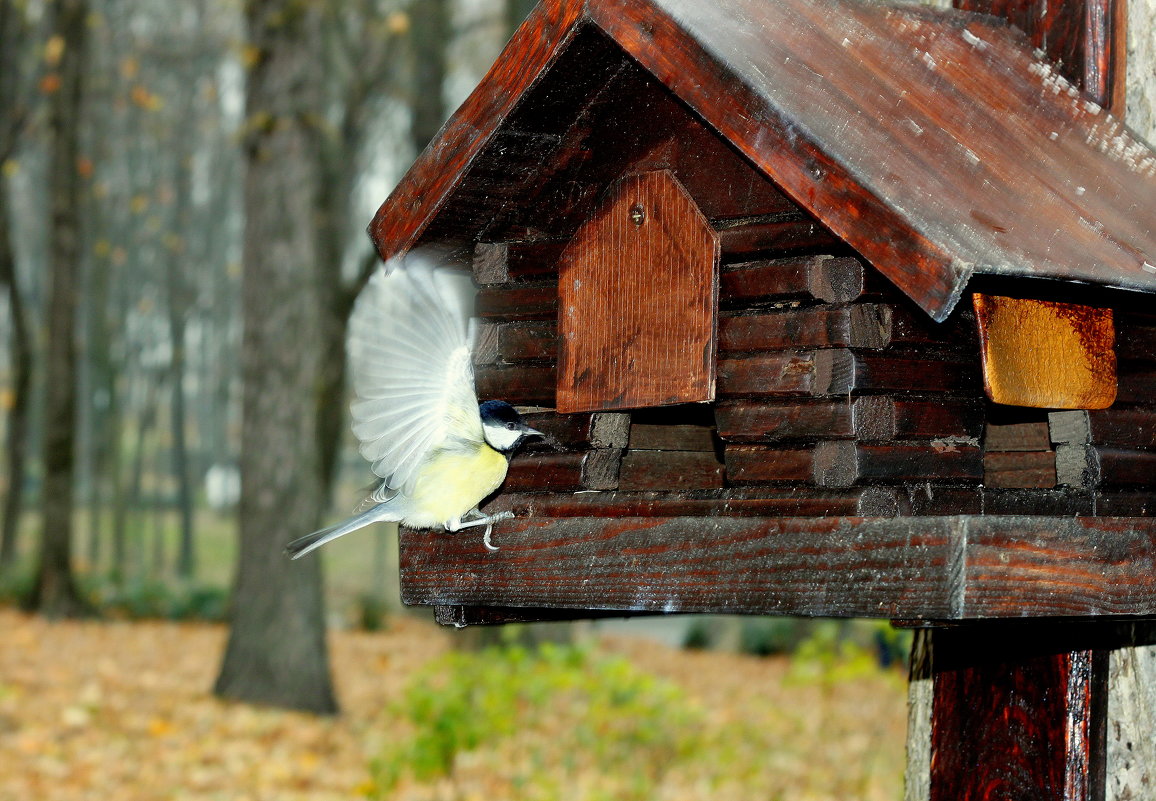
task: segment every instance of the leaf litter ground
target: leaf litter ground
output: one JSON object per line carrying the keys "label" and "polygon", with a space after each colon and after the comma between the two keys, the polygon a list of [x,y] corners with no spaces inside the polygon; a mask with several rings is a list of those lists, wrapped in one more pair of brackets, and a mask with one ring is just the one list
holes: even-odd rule
{"label": "leaf litter ground", "polygon": [[[219,701],[209,694],[226,638],[226,628],[214,624],[155,622],[55,622],[0,609],[4,645],[0,652],[0,801],[320,800],[376,797],[371,768],[403,731],[396,704],[414,676],[452,647],[451,634],[418,619],[396,616],[385,633],[333,632],[330,651],[343,715],[331,719]],[[882,801],[900,798],[905,696],[900,675],[876,671],[800,678],[788,660],[711,652],[686,652],[638,639],[613,638],[600,641],[600,651],[625,656],[635,667],[675,684],[702,713],[699,720],[720,755],[670,769],[662,782],[647,789],[647,797],[666,799],[774,799]],[[405,780],[384,797],[392,799],[516,799],[542,795],[508,783],[510,747],[494,742],[471,754],[462,754],[452,776],[427,783]],[[592,776],[549,795],[564,798],[618,798],[616,777]],[[704,772],[704,763],[727,759],[721,784],[717,765]],[[576,745],[567,761],[583,766],[581,749]],[[567,731],[546,731],[531,736],[566,738]],[[537,766],[544,783],[552,765]]]}

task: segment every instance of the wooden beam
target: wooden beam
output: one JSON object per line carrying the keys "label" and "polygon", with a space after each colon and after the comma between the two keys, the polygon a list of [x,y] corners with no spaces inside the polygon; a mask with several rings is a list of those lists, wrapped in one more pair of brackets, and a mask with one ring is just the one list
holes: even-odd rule
{"label": "wooden beam", "polygon": [[929,442],[899,442],[884,444],[867,444],[843,440],[824,440],[815,445],[813,479],[817,485],[825,487],[847,487],[864,483],[900,484],[933,481],[965,484],[982,482],[983,476],[983,454],[977,443],[946,438]]}
{"label": "wooden beam", "polygon": [[863,487],[835,490],[796,487],[781,489],[760,487],[672,492],[581,492],[570,494],[504,492],[482,508],[486,512],[511,511],[519,518],[555,519],[560,518],[673,518],[688,517],[711,518],[723,515],[737,518],[768,517],[799,517],[894,516],[899,513],[899,490],[888,487]]}
{"label": "wooden beam", "polygon": [[858,391],[891,392],[926,392],[957,396],[970,396],[980,391],[975,365],[943,356],[936,358],[911,358],[888,353],[864,352],[833,348],[817,350],[777,351],[740,357],[720,358],[718,366],[718,393],[720,397],[761,397],[774,398],[839,396]]}
{"label": "wooden beam", "polygon": [[869,274],[860,259],[821,255],[755,261],[732,265],[720,273],[720,301],[727,305],[748,305],[753,301],[773,299],[804,298],[832,303],[853,301],[863,295],[867,288]]}
{"label": "wooden beam", "polygon": [[405,603],[650,611],[879,617],[925,620],[962,620],[993,617],[1096,617],[1108,615],[1156,616],[1156,520],[1133,518],[980,517],[852,518],[624,517],[519,518],[497,526],[492,539],[501,550],[488,552],[478,536],[412,530],[401,533],[401,584]]}

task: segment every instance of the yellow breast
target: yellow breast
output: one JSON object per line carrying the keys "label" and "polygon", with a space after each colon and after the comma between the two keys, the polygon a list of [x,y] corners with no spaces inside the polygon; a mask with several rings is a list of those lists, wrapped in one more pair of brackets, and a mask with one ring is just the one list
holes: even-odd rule
{"label": "yellow breast", "polygon": [[487,445],[481,444],[475,448],[435,451],[419,474],[407,510],[405,524],[414,527],[435,527],[459,517],[475,507],[500,486],[506,475],[508,464],[506,457]]}

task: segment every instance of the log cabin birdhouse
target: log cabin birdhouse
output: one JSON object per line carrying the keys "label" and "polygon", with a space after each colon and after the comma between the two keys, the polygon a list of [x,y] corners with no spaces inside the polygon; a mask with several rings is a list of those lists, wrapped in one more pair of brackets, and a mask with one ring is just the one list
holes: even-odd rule
{"label": "log cabin birdhouse", "polygon": [[[922,620],[1037,614],[1156,613],[1149,520],[1156,508],[1156,317],[1147,312],[1156,283],[1156,152],[1059,74],[1014,28],[989,16],[818,0],[552,0],[542,3],[379,211],[370,232],[383,258],[429,243],[471,254],[484,328],[476,364],[479,392],[529,409],[533,425],[552,434],[551,447],[515,457],[507,482],[488,508],[517,514],[494,534],[502,549],[492,555],[468,538],[403,535],[403,593],[407,601],[446,607],[525,607],[652,611],[729,611],[865,615]],[[1050,582],[1019,580],[1048,561]]]}
{"label": "log cabin birdhouse", "polygon": [[[483,327],[475,365],[480,395],[520,405],[551,442],[514,458],[506,483],[485,509],[517,514],[494,531],[495,553],[474,537],[402,532],[401,569],[404,601],[435,606],[442,621],[460,624],[608,612],[722,612],[883,617],[924,624],[990,619],[1156,615],[1156,190],[1156,153],[1109,112],[1123,84],[1110,82],[1122,50],[1087,46],[1078,89],[1016,28],[987,15],[829,0],[546,0],[531,14],[491,70],[381,207],[369,230],[383,258],[430,244],[469,254]],[[975,723],[940,696],[1004,690],[1013,674],[1042,699],[1068,699],[1055,708],[1060,758],[1079,760],[1070,726],[1095,705],[1077,680],[1095,651],[1060,648],[1043,679],[1026,656],[1010,674],[960,673],[958,655],[974,648],[943,642],[950,665],[936,669],[936,724],[962,737]],[[1087,25],[1113,23],[1088,11]]]}

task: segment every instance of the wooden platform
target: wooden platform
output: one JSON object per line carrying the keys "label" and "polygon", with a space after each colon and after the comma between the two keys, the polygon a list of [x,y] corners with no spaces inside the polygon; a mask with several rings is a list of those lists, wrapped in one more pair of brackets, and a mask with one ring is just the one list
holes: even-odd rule
{"label": "wooden platform", "polygon": [[499,551],[486,551],[479,535],[403,530],[401,537],[401,594],[406,604],[645,612],[737,613],[888,618],[915,621],[957,621],[990,618],[1156,616],[1156,520],[1148,518],[1062,518],[973,515],[941,517],[843,517],[821,518],[649,517],[521,519],[499,525],[492,538]]}

